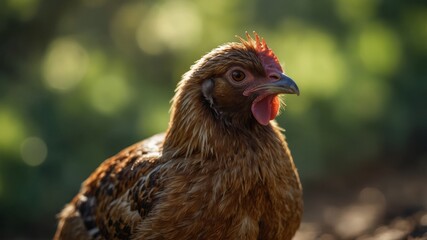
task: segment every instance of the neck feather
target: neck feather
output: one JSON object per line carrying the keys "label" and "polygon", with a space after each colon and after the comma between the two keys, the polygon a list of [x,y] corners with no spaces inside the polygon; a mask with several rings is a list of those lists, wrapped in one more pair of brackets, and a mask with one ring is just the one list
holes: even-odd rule
{"label": "neck feather", "polygon": [[277,149],[278,147],[283,149],[286,144],[280,131],[274,122],[266,126],[262,126],[254,121],[243,126],[231,125],[222,120],[217,118],[205,101],[201,92],[200,84],[195,81],[187,80],[183,80],[178,87],[171,109],[171,117],[164,144],[164,153],[170,154],[174,158],[184,158],[197,155],[204,159],[221,159],[226,160],[246,151],[255,152],[259,152],[261,148]]}

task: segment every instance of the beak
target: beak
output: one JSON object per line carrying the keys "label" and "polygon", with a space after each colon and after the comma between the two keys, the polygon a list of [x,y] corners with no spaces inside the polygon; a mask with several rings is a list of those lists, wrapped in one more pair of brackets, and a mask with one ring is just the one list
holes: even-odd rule
{"label": "beak", "polygon": [[251,93],[257,92],[261,92],[269,94],[296,94],[298,97],[300,93],[298,87],[294,81],[283,73],[280,74],[280,79],[276,81],[258,85],[254,87],[249,90]]}

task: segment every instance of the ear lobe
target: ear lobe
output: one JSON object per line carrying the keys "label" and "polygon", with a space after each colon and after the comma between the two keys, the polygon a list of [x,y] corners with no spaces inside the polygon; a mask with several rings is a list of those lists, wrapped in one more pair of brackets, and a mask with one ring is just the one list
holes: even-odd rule
{"label": "ear lobe", "polygon": [[206,79],[202,84],[202,92],[205,99],[209,102],[211,108],[214,104],[213,95],[213,90],[215,85],[213,79]]}

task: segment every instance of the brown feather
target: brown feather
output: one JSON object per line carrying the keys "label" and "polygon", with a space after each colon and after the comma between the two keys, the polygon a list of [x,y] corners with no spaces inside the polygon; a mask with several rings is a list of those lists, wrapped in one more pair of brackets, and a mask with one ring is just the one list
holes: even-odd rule
{"label": "brown feather", "polygon": [[[196,63],[184,76],[178,87],[173,101],[170,124],[166,134],[154,136],[130,147],[104,162],[83,184],[79,193],[64,209],[59,216],[59,224],[55,239],[291,239],[299,226],[302,212],[302,191],[298,175],[284,137],[273,120],[268,126],[259,125],[253,118],[247,105],[250,99],[238,94],[221,80],[221,76],[232,66],[236,64],[250,70],[256,75],[265,75],[262,64],[255,50],[245,44],[237,43],[230,43],[213,50]],[[216,109],[204,99],[202,84],[208,79],[214,79],[215,86],[210,87]]]}

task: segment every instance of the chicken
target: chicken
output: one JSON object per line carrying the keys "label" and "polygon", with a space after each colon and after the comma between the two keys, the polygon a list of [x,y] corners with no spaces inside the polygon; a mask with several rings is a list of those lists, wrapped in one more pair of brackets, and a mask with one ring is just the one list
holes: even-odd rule
{"label": "chicken", "polygon": [[103,162],[83,184],[79,192],[59,215],[59,223],[54,239],[253,239],[291,239],[299,226],[303,208],[301,183],[287,144],[274,119],[278,113],[280,105],[278,94],[300,94],[294,81],[284,74],[277,58],[265,42],[254,31],[254,38],[246,33],[247,40],[239,37],[240,41],[222,45],[208,53],[195,63],[187,73],[183,75],[172,102],[170,123],[166,133],[153,136],[124,150]]}

